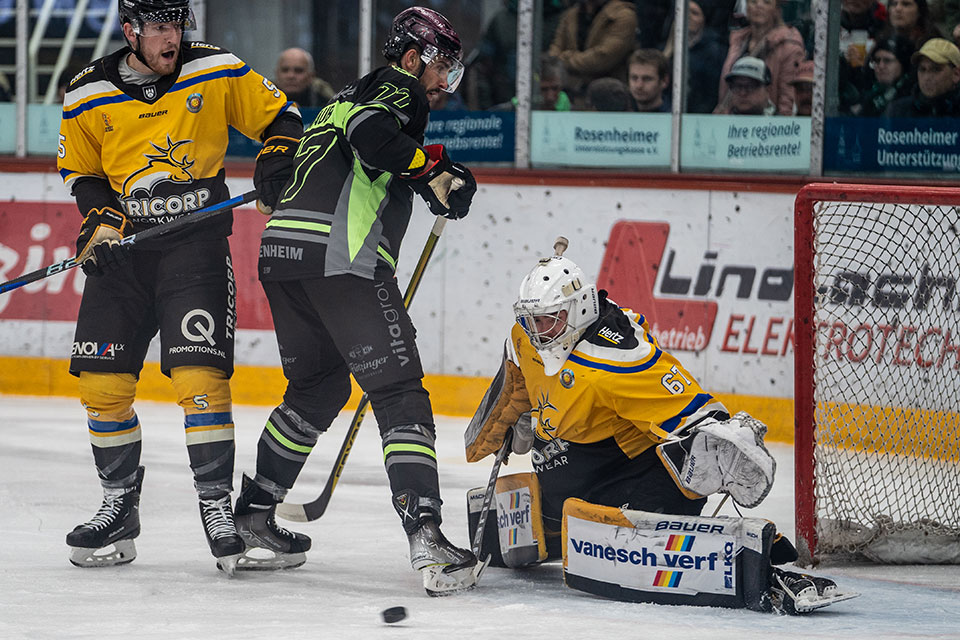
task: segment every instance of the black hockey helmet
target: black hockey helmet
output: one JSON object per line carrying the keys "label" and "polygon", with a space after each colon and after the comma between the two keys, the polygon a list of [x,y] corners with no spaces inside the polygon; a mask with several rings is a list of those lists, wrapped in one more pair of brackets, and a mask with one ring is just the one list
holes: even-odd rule
{"label": "black hockey helmet", "polygon": [[129,22],[138,33],[145,23],[164,23],[177,22],[182,24],[184,31],[192,30],[196,27],[196,23],[193,12],[190,6],[190,0],[118,0],[118,12],[121,25]]}
{"label": "black hockey helmet", "polygon": [[428,64],[440,56],[450,64],[447,92],[453,92],[459,83],[463,70],[462,57],[462,45],[458,33],[444,16],[435,10],[418,6],[403,10],[394,18],[390,33],[382,51],[385,58],[392,61],[399,60],[411,45],[416,45],[420,50],[422,58]]}

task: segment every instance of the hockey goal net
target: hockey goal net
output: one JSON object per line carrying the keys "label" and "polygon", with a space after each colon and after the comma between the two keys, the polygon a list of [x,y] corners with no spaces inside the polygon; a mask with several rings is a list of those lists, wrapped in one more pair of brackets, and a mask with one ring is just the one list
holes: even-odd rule
{"label": "hockey goal net", "polygon": [[803,564],[832,560],[864,559],[885,563],[959,563],[960,555],[960,290],[960,189],[893,186],[812,184],[803,188],[796,199],[795,272],[796,355],[795,360],[795,463],[797,544]]}

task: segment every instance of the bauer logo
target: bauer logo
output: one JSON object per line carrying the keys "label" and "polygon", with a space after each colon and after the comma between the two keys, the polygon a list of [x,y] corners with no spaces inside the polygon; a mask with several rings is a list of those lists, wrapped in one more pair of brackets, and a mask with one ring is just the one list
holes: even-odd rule
{"label": "bauer logo", "polygon": [[114,359],[117,352],[123,351],[123,345],[116,343],[100,343],[89,341],[84,342],[74,342],[72,348],[72,357],[80,358],[99,359]]}

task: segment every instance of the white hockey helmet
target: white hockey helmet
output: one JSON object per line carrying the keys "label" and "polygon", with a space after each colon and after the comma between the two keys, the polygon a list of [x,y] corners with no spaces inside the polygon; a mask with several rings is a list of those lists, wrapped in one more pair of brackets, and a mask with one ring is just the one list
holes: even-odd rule
{"label": "white hockey helmet", "polygon": [[[541,259],[538,264],[523,280],[520,286],[518,299],[514,306],[515,317],[542,358],[546,375],[553,375],[558,372],[587,328],[599,317],[599,304],[596,286],[588,281],[584,273],[575,263],[561,255],[563,246],[555,256]],[[541,319],[538,327],[537,317]],[[543,319],[552,319],[552,323]]]}

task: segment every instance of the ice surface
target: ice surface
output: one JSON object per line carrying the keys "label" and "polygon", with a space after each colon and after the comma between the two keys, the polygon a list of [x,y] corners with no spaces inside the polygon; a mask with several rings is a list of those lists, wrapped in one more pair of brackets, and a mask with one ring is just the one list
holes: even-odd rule
{"label": "ice surface", "polygon": [[[138,559],[124,567],[79,570],[68,563],[64,534],[94,513],[101,499],[85,427],[85,416],[76,399],[0,395],[0,638],[112,638],[163,639],[276,638],[455,638],[694,638],[737,639],[826,638],[847,640],[893,638],[960,638],[960,567],[835,567],[819,571],[864,596],[802,618],[730,610],[623,603],[601,599],[563,587],[560,566],[555,563],[520,572],[490,568],[475,592],[447,598],[428,598],[408,563],[406,541],[390,503],[375,420],[368,415],[326,515],[314,523],[287,525],[311,535],[315,544],[304,567],[279,573],[256,572],[228,579],[217,571],[204,539],[183,440],[181,411],[173,404],[137,403],[143,430],[143,463],[146,469],[141,506],[142,533],[137,540]],[[465,491],[486,484],[491,462],[465,464],[461,438],[466,419],[438,417],[438,450],[445,507],[444,531],[454,542],[467,546]],[[770,518],[793,539],[792,447],[774,444],[769,447],[778,461],[778,478],[770,497],[749,515]],[[344,413],[319,443],[290,499],[299,503],[319,494],[350,417]],[[236,486],[242,473],[254,471],[257,439],[270,407],[236,407],[237,448]],[[402,604],[410,616],[399,624],[383,624],[379,611]],[[504,474],[530,469],[526,458],[519,458],[500,470]],[[734,513],[728,502],[721,513]]]}

